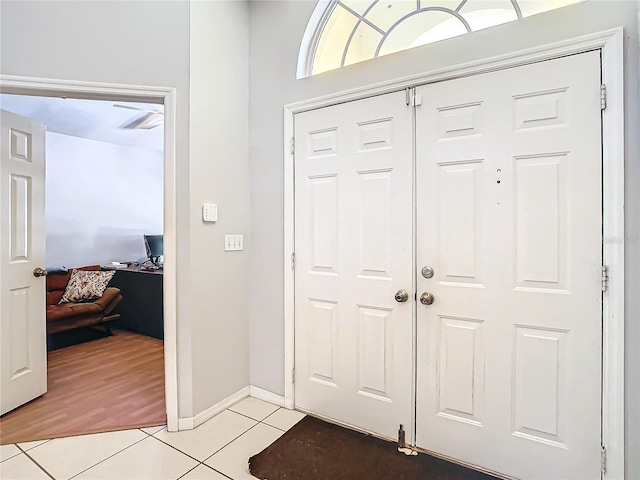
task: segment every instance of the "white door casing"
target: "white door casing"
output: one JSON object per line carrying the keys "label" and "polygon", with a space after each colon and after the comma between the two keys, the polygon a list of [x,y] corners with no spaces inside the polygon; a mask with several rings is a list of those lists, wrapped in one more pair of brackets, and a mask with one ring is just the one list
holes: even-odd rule
{"label": "white door casing", "polygon": [[602,293],[601,288],[602,240],[600,52],[591,52],[515,68],[416,88],[424,101],[416,110],[418,268],[429,264],[436,271],[433,278],[418,277],[418,295],[427,290],[436,296],[433,305],[418,305],[417,446],[517,478],[593,479],[600,476],[600,446]]}
{"label": "white door casing", "polygon": [[29,95],[43,95],[43,91],[50,96],[79,96],[83,98],[109,98],[115,101],[138,101],[146,103],[153,102],[163,103],[165,111],[164,162],[164,266],[163,285],[165,393],[168,432],[194,428],[194,417],[179,418],[178,409],[178,397],[190,398],[188,382],[179,388],[178,381],[177,348],[177,284],[176,280],[178,267],[176,247],[178,212],[176,199],[178,195],[176,181],[176,87],[112,84],[108,83],[24,77],[0,74],[0,89],[2,93]]}
{"label": "white door casing", "polygon": [[45,393],[47,389],[46,362],[45,277],[34,278],[32,271],[36,267],[44,267],[45,255],[44,215],[45,173],[45,125],[2,110],[0,130],[1,139],[0,188],[0,203],[2,207],[0,215],[0,282],[1,374],[0,415],[7,412]]}
{"label": "white door casing", "polygon": [[410,384],[412,372],[412,300],[399,304],[393,297],[402,288],[412,293],[412,146],[412,109],[405,104],[405,94],[400,92],[296,115],[296,164],[295,177],[296,199],[296,350],[295,383],[296,407],[391,438],[396,436],[399,423],[409,428],[412,401],[406,390]]}

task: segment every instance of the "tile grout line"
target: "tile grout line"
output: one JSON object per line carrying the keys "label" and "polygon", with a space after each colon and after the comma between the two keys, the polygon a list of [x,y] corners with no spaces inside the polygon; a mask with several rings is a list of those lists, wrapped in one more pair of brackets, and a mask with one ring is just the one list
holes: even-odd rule
{"label": "tile grout line", "polygon": [[245,431],[241,434],[237,436],[222,447],[217,450],[203,460],[202,463],[203,463],[225,448],[238,439],[257,426],[260,422],[257,422],[257,423]]}
{"label": "tile grout line", "polygon": [[230,477],[222,472],[201,462],[200,462],[195,466],[189,470],[179,477],[178,478],[177,480],[179,480],[183,478],[191,472],[200,466],[204,466],[204,467],[212,470],[226,478],[230,480],[235,480],[231,477]]}
{"label": "tile grout line", "polygon": [[[261,423],[265,423],[266,425],[265,420],[266,420],[272,416],[280,410],[281,410],[281,407],[280,407],[277,409],[262,420]],[[276,426],[275,428],[277,428]]]}
{"label": "tile grout line", "polygon": [[231,477],[230,477],[222,472],[206,465],[204,465],[208,467],[209,468],[211,468],[218,473],[219,473],[226,478],[230,480],[235,480]]}
{"label": "tile grout line", "polygon": [[189,472],[198,467],[198,465],[202,465],[213,470],[231,480],[234,480],[222,472],[204,463],[206,461],[213,456],[247,433],[248,432],[261,422],[251,419],[252,420],[258,422],[234,438],[207,457],[201,461],[187,453],[172,445],[158,438],[153,435],[149,435],[156,440],[199,463],[179,477],[180,479],[189,473]]}
{"label": "tile grout line", "polygon": [[257,422],[261,422],[273,414],[275,411],[269,414],[261,420],[251,417],[248,415],[232,410],[229,408],[228,410],[232,412],[242,416],[248,418]]}
{"label": "tile grout line", "polygon": [[[289,431],[282,428],[271,425],[263,421],[262,421],[258,423],[260,423],[264,425],[269,427],[274,428],[285,433]],[[290,428],[292,428],[291,426]],[[265,419],[266,421],[266,418]]]}
{"label": "tile grout line", "polygon": [[287,429],[285,429],[266,423],[265,420],[267,419],[277,412],[279,410],[276,410],[276,411],[269,415],[262,421],[259,422],[263,424],[270,427],[275,428],[285,433],[299,423],[302,419],[298,420],[296,423]]}
{"label": "tile grout line", "polygon": [[[198,462],[198,464],[177,478],[182,478],[199,466],[202,465],[207,468],[211,469],[216,472],[231,480],[234,480],[222,472],[204,463],[216,454],[247,433],[258,425],[262,424],[275,429],[286,433],[287,431],[267,424],[263,421],[278,411],[280,408],[269,414],[261,420],[258,420],[247,415],[234,411],[229,408],[227,410],[234,413],[256,422],[256,424],[252,426],[209,455],[208,457],[201,461],[187,453],[159,438],[155,437],[155,434],[148,434],[153,438],[194,460]],[[163,430],[159,430],[157,433]]]}
{"label": "tile grout line", "polygon": [[[275,411],[263,418],[263,420],[256,420],[256,419],[230,409],[231,408],[227,409],[232,412],[254,421],[257,423],[236,437],[204,459],[202,462],[194,458],[198,462],[208,468],[210,468],[231,480],[234,480],[222,472],[204,463],[212,457],[247,433],[258,425],[261,424],[279,431],[285,433],[288,431],[281,428],[270,425],[263,421],[268,418],[275,413],[281,408],[279,407]],[[180,452],[192,458],[191,456],[171,445],[168,445]],[[187,474],[190,472],[186,472],[183,476]],[[164,443],[166,443],[159,439],[158,440]],[[193,468],[197,468],[197,466]],[[194,469],[189,470],[190,471]]]}
{"label": "tile grout line", "polygon": [[178,477],[177,480],[179,480],[183,478],[188,474],[197,468],[200,464],[198,464],[188,470],[183,474]]}
{"label": "tile grout line", "polygon": [[[53,439],[47,439],[43,440],[37,440],[13,443],[18,449],[25,453],[30,450],[32,450],[41,446],[51,441]],[[20,446],[19,443],[31,443],[34,442],[41,442],[41,443],[37,445],[30,448],[26,449]]]}
{"label": "tile grout line", "polygon": [[18,452],[2,460],[0,463],[3,463],[8,460],[25,452],[26,451],[22,449],[16,444],[6,444],[1,446],[5,447],[3,446],[15,445],[18,450]]}
{"label": "tile grout line", "polygon": [[187,453],[168,443],[152,435],[151,437],[163,444],[169,447],[186,456],[197,462],[202,463],[201,461]]}
{"label": "tile grout line", "polygon": [[[284,433],[287,431],[277,427],[264,423],[264,421],[259,421],[247,416],[234,411],[234,413],[244,416],[253,420],[258,422],[257,423],[237,437],[215,452],[200,463],[206,467],[210,468],[219,473],[230,480],[234,480],[233,478],[228,476],[222,472],[204,463],[207,460],[243,436],[258,425],[261,424],[271,428],[273,428]],[[265,420],[279,410],[276,410],[262,420]],[[249,460],[247,458],[247,463]],[[271,445],[268,445],[266,448]]]}
{"label": "tile grout line", "polygon": [[[216,454],[256,427],[257,425],[262,424],[275,429],[286,433],[286,430],[266,423],[264,421],[279,410],[279,408],[273,412],[264,417],[261,421],[242,413],[229,409],[229,411],[249,419],[256,423],[215,451],[210,455],[201,461],[196,458],[154,436],[162,430],[162,428],[153,434],[144,431],[140,428],[136,429],[147,436],[123,448],[86,468],[70,477],[70,480],[77,477],[88,470],[100,464],[150,437],[173,449],[199,463],[177,478],[182,478],[200,465],[210,469],[231,480],[232,478],[220,471],[204,463]],[[18,456],[21,452],[47,475],[50,479],[56,480],[46,469],[27,453],[28,451],[16,444],[14,444],[20,452],[13,456]],[[48,439],[41,444],[28,450],[32,450],[52,440]]]}
{"label": "tile grout line", "polygon": [[[257,423],[247,430],[235,438],[219,449],[200,463],[207,467],[212,469],[230,480],[234,480],[233,478],[214,468],[204,463],[205,461],[209,459],[222,450],[234,442],[254,428],[258,425],[262,423],[261,421],[257,421]],[[251,418],[250,416],[246,418]],[[255,421],[255,419],[251,419]],[[233,412],[236,413],[238,412]],[[248,458],[247,461],[248,463]]]}
{"label": "tile grout line", "polygon": [[[154,435],[167,428],[166,424],[164,427],[159,430],[153,433],[149,433],[144,431],[142,428],[139,428],[137,429],[144,433],[148,435],[153,437]],[[145,428],[154,428],[152,427],[142,427]]]}
{"label": "tile grout line", "polygon": [[49,477],[53,480],[56,480],[52,474],[51,474],[41,465],[26,452],[28,451],[23,450],[18,445],[18,448],[22,450],[23,454],[30,460],[38,467]]}
{"label": "tile grout line", "polygon": [[[147,439],[149,437],[145,437],[135,442],[120,450],[96,463],[77,473],[70,477],[69,478],[68,480],[73,480],[71,479],[75,478],[90,469],[102,463],[118,454],[139,443]],[[147,432],[142,432],[145,433]]]}

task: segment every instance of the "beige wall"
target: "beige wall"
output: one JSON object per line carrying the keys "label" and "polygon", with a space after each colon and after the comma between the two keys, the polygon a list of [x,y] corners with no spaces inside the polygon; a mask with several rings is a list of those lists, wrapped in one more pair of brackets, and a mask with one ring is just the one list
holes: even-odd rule
{"label": "beige wall", "polygon": [[[197,413],[248,385],[248,318],[247,259],[251,246],[249,206],[248,121],[248,28],[249,4],[244,2],[196,2],[191,3],[190,130],[191,187],[190,192],[191,243],[190,272],[192,281],[190,288],[192,297],[190,311],[192,321],[190,340],[192,345],[194,409]],[[224,252],[224,234],[243,234],[245,243],[243,252]],[[200,206],[205,202],[217,203],[219,207],[219,221],[215,223],[202,223]]]}
{"label": "beige wall", "polygon": [[283,106],[291,103],[476,60],[621,26],[625,28],[625,64],[626,186],[625,190],[626,260],[626,370],[627,478],[640,478],[640,462],[637,453],[640,449],[640,270],[640,180],[638,75],[638,1],[595,1],[592,0],[507,24],[296,81],[297,56],[304,30],[316,3],[309,1],[254,1],[251,6],[250,79],[250,141],[252,228],[253,240],[250,260],[252,271],[270,274],[270,282],[263,282],[258,274],[249,277],[250,301],[250,384],[282,395],[284,391],[283,226]]}
{"label": "beige wall", "polygon": [[[243,233],[249,241],[247,81],[248,77],[248,12],[246,2],[196,2],[92,1],[88,2],[4,1],[0,2],[0,73],[8,75],[176,88],[176,167],[177,271],[179,418],[192,417],[248,385],[248,346],[245,260],[247,252],[225,253],[222,240],[224,233]],[[201,222],[201,204],[205,201],[219,203],[220,221],[214,225]]]}
{"label": "beige wall", "polygon": [[[60,266],[75,267],[98,264],[105,265],[115,261],[134,261],[147,256],[142,235],[163,233],[163,152],[111,143],[46,131],[46,181],[45,186],[46,266]],[[96,185],[102,185],[102,195],[96,195]]]}

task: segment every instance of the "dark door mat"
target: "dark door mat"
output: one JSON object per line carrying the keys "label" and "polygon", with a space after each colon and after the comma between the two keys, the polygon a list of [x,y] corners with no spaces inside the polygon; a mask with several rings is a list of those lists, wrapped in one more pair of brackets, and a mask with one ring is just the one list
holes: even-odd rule
{"label": "dark door mat", "polygon": [[422,453],[415,456],[408,456],[397,451],[397,444],[357,432],[307,416],[262,452],[250,458],[249,467],[252,475],[263,480],[433,480],[468,480],[495,479],[495,477]]}

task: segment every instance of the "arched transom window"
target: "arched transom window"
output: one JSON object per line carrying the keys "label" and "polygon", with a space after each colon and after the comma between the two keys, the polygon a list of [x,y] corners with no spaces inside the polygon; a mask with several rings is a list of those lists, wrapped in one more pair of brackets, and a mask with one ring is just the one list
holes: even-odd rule
{"label": "arched transom window", "polygon": [[307,27],[301,48],[298,64],[298,78],[308,76],[377,57],[505,23],[581,1],[576,0],[320,0]]}

